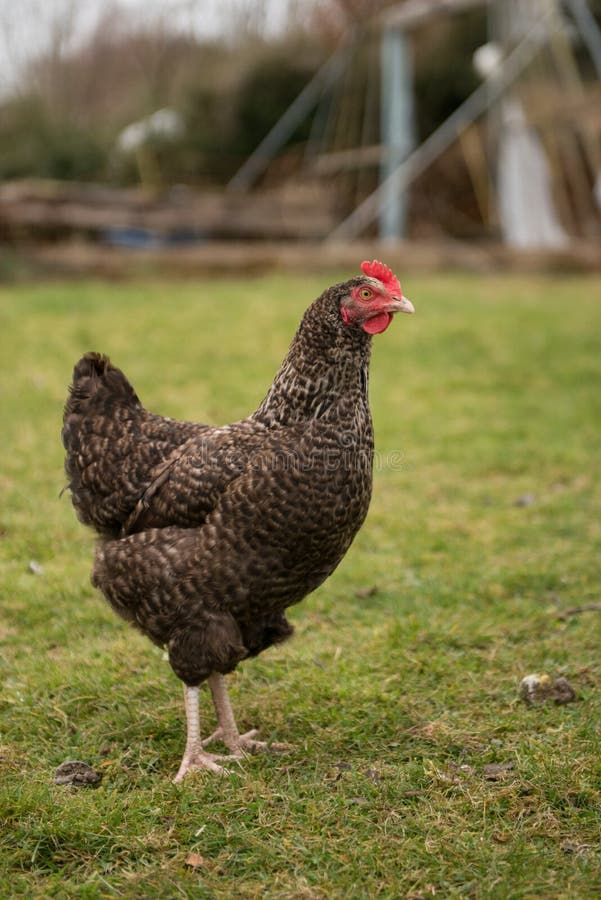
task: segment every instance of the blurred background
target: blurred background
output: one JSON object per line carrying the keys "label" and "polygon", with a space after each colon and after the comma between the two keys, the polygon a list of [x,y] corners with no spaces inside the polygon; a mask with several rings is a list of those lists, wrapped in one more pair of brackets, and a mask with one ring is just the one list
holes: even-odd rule
{"label": "blurred background", "polygon": [[598,267],[601,226],[601,0],[220,0],[121,0],[107,4],[98,0],[0,0],[0,247],[5,275],[20,253],[34,265],[78,270],[122,268],[142,250],[168,265],[171,258],[187,270],[222,263],[229,267],[283,258],[291,266],[303,250],[319,242],[328,265],[356,258],[355,242],[413,242],[412,258],[425,265],[505,259],[510,251],[571,259],[588,268]]}

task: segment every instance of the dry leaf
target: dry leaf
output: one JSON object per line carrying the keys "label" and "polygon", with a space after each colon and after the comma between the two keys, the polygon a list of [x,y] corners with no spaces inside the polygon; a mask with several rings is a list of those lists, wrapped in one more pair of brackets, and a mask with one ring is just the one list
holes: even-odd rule
{"label": "dry leaf", "polygon": [[590,845],[573,841],[566,840],[561,844],[561,848],[564,853],[578,855],[584,855],[590,849]]}
{"label": "dry leaf", "polygon": [[493,832],[492,839],[497,843],[504,844],[510,842],[512,838],[511,834],[507,832]]}

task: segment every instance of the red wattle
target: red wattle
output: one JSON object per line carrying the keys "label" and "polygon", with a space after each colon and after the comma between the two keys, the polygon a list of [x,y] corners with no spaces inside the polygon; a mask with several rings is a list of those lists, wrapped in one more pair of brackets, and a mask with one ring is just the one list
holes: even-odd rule
{"label": "red wattle", "polygon": [[370,334],[378,334],[384,332],[389,326],[392,319],[392,314],[385,312],[383,312],[375,316],[371,317],[363,322],[361,326],[366,333]]}

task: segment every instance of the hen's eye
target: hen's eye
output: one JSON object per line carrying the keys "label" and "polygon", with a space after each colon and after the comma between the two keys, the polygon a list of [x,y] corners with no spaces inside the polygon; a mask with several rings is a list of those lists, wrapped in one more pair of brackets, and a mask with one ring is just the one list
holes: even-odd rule
{"label": "hen's eye", "polygon": [[360,298],[363,300],[369,300],[372,296],[372,291],[368,288],[363,288],[360,292]]}

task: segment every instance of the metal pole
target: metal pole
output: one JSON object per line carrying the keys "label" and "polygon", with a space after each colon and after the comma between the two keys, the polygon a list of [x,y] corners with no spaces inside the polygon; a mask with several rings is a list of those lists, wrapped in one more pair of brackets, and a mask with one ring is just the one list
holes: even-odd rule
{"label": "metal pole", "polygon": [[585,0],[567,0],[581,35],[583,41],[586,45],[591,57],[598,76],[601,80],[601,31]]}
{"label": "metal pole", "polygon": [[342,70],[348,49],[348,44],[337,50],[316,73],[232,178],[227,185],[227,190],[248,190],[267,167],[275,155],[293,133],[296,128],[318,101],[323,91],[333,84]]}
{"label": "metal pole", "polygon": [[[414,148],[413,131],[413,89],[411,47],[409,39],[399,26],[382,30],[381,47],[381,142],[384,148],[380,172],[380,182],[384,184]],[[399,239],[405,234],[407,213],[407,196],[405,187],[399,179],[394,190],[381,195],[379,209],[379,234],[382,239]]]}

